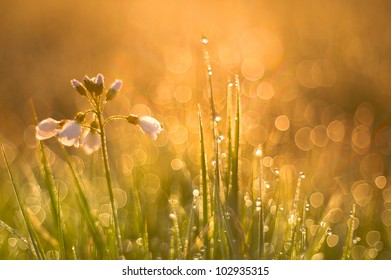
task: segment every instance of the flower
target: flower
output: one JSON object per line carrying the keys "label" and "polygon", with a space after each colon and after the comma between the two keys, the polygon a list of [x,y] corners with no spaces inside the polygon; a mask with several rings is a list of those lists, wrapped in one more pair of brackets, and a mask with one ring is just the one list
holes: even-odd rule
{"label": "flower", "polygon": [[48,139],[56,135],[56,131],[59,126],[61,122],[53,119],[51,118],[47,118],[39,123],[36,127],[36,138],[39,140],[43,140]]}
{"label": "flower", "polygon": [[121,89],[123,84],[122,80],[120,80],[116,79],[111,85],[109,89],[106,94],[106,100],[108,101],[113,99]]}
{"label": "flower", "polygon": [[99,134],[93,130],[90,129],[87,133],[86,132],[82,138],[81,144],[83,149],[87,154],[91,154],[99,149],[101,145],[101,139]]}
{"label": "flower", "polygon": [[59,140],[63,145],[68,146],[74,146],[72,145],[78,146],[79,142],[79,139],[82,131],[82,127],[80,123],[76,120],[72,120],[70,121],[66,121],[66,122],[61,129],[55,131]]}
{"label": "flower", "polygon": [[157,136],[163,129],[163,127],[160,122],[153,118],[149,116],[138,117],[138,124],[143,132],[147,134],[154,140],[158,139],[157,138]]}

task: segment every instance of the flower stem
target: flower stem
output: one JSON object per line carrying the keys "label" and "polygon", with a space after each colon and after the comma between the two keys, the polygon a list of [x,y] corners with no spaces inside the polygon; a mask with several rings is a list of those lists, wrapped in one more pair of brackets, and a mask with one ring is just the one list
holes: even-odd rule
{"label": "flower stem", "polygon": [[121,236],[118,218],[117,209],[115,204],[111,176],[110,168],[108,158],[106,138],[104,127],[104,123],[102,115],[102,111],[97,101],[97,115],[99,124],[101,141],[102,151],[103,163],[104,161],[105,174],[108,188],[113,217],[114,223],[114,227],[117,246],[116,255],[116,259],[123,258],[123,252],[122,245]]}

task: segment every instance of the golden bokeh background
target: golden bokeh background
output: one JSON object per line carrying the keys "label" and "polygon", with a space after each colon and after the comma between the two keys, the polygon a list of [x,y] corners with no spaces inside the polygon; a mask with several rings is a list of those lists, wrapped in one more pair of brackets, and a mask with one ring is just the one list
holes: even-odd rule
{"label": "golden bokeh background", "polygon": [[[263,166],[272,170],[279,167],[282,177],[294,178],[288,174],[303,171],[309,176],[307,186],[310,204],[317,209],[333,208],[331,219],[338,223],[354,201],[360,207],[359,214],[365,216],[360,225],[364,227],[375,221],[375,230],[363,233],[374,249],[382,225],[386,228],[387,238],[391,241],[391,194],[390,190],[391,122],[391,1],[312,1],[308,0],[296,1],[179,1],[136,0],[92,1],[60,0],[12,1],[0,0],[0,66],[0,135],[5,143],[11,162],[25,155],[29,158],[36,146],[30,100],[34,103],[39,118],[73,118],[78,111],[86,109],[88,104],[71,87],[69,81],[74,78],[81,80],[85,74],[92,76],[102,72],[108,85],[117,78],[125,81],[121,94],[107,106],[107,114],[129,114],[152,115],[161,121],[165,129],[153,143],[137,129],[125,123],[107,126],[114,169],[127,176],[136,168],[147,166],[139,180],[148,214],[151,233],[159,231],[159,215],[154,204],[162,195],[161,188],[165,188],[164,194],[175,193],[179,188],[189,198],[198,181],[199,161],[199,128],[197,113],[200,103],[206,116],[209,109],[201,44],[202,35],[209,39],[208,48],[211,60],[216,107],[222,118],[221,127],[225,126],[227,85],[236,73],[240,75],[242,92],[241,177],[246,187],[250,179],[252,154],[259,145],[263,146]],[[80,173],[88,168],[85,155],[73,149]],[[334,247],[344,229],[340,228],[327,238],[328,247]],[[102,223],[108,219],[107,202],[100,205]],[[118,200],[126,204],[126,195],[118,189]],[[380,210],[372,205],[382,199]],[[391,258],[391,251],[387,251],[381,258]],[[337,192],[342,193],[334,202],[333,195]],[[357,246],[357,258],[364,257]],[[52,165],[58,165],[52,154]],[[210,129],[210,124],[205,122],[206,129]],[[206,147],[211,150],[212,141]]]}
{"label": "golden bokeh background", "polygon": [[67,117],[74,112],[75,97],[68,83],[70,79],[103,72],[108,81],[118,77],[125,81],[125,97],[132,107],[140,101],[157,111],[172,99],[184,106],[190,102],[199,102],[201,89],[195,89],[194,85],[202,85],[202,75],[197,67],[203,63],[200,59],[200,39],[203,34],[210,39],[210,52],[217,72],[222,72],[222,84],[230,72],[240,73],[249,85],[245,93],[260,103],[275,99],[285,104],[295,99],[318,100],[328,104],[334,104],[352,112],[364,101],[369,101],[377,115],[373,116],[375,123],[388,116],[387,106],[391,96],[391,68],[390,51],[391,45],[390,4],[386,1],[326,1],[320,2],[304,1],[75,1],[58,1],[40,0],[34,1],[2,1],[0,59],[1,65],[0,86],[1,134],[18,145],[22,144],[21,135],[23,128],[31,123],[30,111],[26,105],[29,98],[33,99],[41,118],[61,112]]}

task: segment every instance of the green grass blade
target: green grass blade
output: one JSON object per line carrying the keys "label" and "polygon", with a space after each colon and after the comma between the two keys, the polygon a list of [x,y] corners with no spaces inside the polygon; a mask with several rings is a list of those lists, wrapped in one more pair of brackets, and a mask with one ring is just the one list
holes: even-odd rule
{"label": "green grass blade", "polygon": [[[61,219],[60,204],[58,193],[54,182],[54,178],[47,156],[43,142],[39,140],[39,146],[41,158],[41,161],[43,169],[43,173],[44,181],[49,193],[51,205],[52,214],[57,231],[57,237],[59,241],[60,247],[60,255],[63,260],[66,254],[65,253],[65,245],[63,231],[63,224]],[[31,99],[30,104],[32,111],[35,125],[38,125],[38,120],[34,105]]]}
{"label": "green grass blade", "polygon": [[0,226],[6,229],[9,233],[13,235],[17,238],[23,242],[27,245],[30,245],[26,238],[22,236],[22,234],[18,231],[10,226],[6,223],[4,221],[0,220]]}
{"label": "green grass blade", "polygon": [[[199,115],[199,126],[200,140],[201,172],[200,170],[201,176],[202,202],[202,226],[204,229],[208,226],[209,220],[209,211],[210,199],[211,195],[208,189],[208,183],[207,164],[206,153],[205,149],[204,136],[201,110],[199,107],[198,117]],[[209,234],[207,233],[204,237],[204,245],[206,249],[205,252],[207,260],[210,258],[210,249]]]}
{"label": "green grass blade", "polygon": [[342,260],[346,260],[351,259],[351,250],[353,242],[353,238],[355,223],[355,219],[356,209],[355,204],[353,204],[348,223],[348,231],[344,247],[343,246]]}
{"label": "green grass blade", "polygon": [[90,231],[95,244],[97,248],[98,256],[96,257],[101,258],[106,255],[106,245],[104,240],[102,231],[98,224],[97,218],[94,215],[86,196],[85,195],[82,186],[82,184],[72,164],[68,154],[64,146],[60,142],[59,145],[63,153],[66,162],[70,169],[76,188],[76,193],[77,201],[82,211],[82,214],[87,222],[87,225]]}
{"label": "green grass blade", "polygon": [[0,139],[2,154],[8,173],[18,205],[20,210],[22,214],[22,217],[26,226],[31,242],[29,242],[30,251],[34,252],[38,259],[45,259],[45,254],[38,237],[33,227],[25,207],[18,190],[14,177],[11,171],[2,140]]}
{"label": "green grass blade", "polygon": [[238,77],[236,74],[235,78],[236,98],[236,108],[234,124],[234,139],[232,156],[231,187],[232,185],[229,195],[229,205],[236,214],[238,210],[238,204],[239,182],[239,156],[240,134],[240,113],[241,115],[240,108],[240,82]]}

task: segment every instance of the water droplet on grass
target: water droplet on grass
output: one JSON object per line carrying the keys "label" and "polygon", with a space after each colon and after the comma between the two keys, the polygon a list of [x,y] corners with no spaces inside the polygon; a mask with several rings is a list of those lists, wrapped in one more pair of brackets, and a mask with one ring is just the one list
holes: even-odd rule
{"label": "water droplet on grass", "polygon": [[136,244],[139,246],[143,246],[143,239],[142,238],[138,238],[136,241]]}
{"label": "water droplet on grass", "polygon": [[198,189],[194,189],[193,192],[193,196],[197,197],[197,195],[198,197],[200,193]]}

